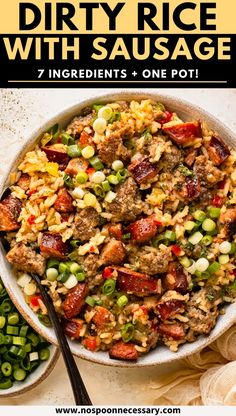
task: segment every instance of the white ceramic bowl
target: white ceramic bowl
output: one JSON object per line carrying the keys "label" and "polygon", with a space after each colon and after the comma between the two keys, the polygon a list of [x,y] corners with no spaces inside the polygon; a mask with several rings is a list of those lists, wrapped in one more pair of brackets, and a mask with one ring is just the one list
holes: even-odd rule
{"label": "white ceramic bowl", "polygon": [[36,387],[43,381],[47,378],[55,366],[60,354],[58,348],[53,345],[49,347],[50,349],[50,358],[46,361],[42,362],[36,370],[29,375],[25,381],[21,382],[15,382],[11,388],[6,390],[0,390],[0,398],[15,397],[20,395],[26,393],[35,387]]}
{"label": "white ceramic bowl", "polygon": [[[114,100],[126,100],[150,98],[162,102],[171,110],[177,112],[180,117],[184,120],[200,119],[206,121],[210,128],[218,132],[221,137],[232,147],[236,147],[236,136],[225,126],[219,121],[204,110],[184,100],[156,93],[152,94],[143,92],[127,92],[123,91],[105,95],[96,96],[64,110],[64,111],[51,119],[38,130],[32,134],[28,140],[26,145],[16,157],[15,161],[6,173],[0,185],[0,195],[8,183],[9,173],[16,168],[22,156],[33,147],[42,132],[46,131],[50,126],[58,122],[62,126],[66,126],[74,116],[78,115],[83,108],[95,103],[105,103]],[[159,347],[140,358],[137,363],[131,363],[123,361],[110,360],[108,353],[100,352],[93,353],[85,349],[78,342],[70,342],[70,346],[73,353],[79,357],[94,362],[107,365],[121,367],[138,367],[152,366],[157,364],[170,362],[187,356],[200,350],[212,342],[230,327],[236,320],[236,303],[227,306],[225,315],[220,316],[215,327],[209,335],[199,337],[197,341],[193,343],[187,343],[180,347],[178,352],[174,353],[168,350],[165,346]],[[40,324],[37,317],[25,302],[20,289],[17,285],[15,277],[9,264],[6,260],[4,250],[0,246],[0,273],[5,286],[18,309],[29,323],[38,332],[52,343],[57,344],[56,336],[53,330]]]}

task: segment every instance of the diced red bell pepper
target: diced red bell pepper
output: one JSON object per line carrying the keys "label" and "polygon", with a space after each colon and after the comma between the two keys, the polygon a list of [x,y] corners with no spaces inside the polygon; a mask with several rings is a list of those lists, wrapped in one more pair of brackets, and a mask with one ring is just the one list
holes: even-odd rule
{"label": "diced red bell pepper", "polygon": [[223,203],[224,203],[224,199],[221,197],[217,195],[215,195],[212,200],[212,202],[211,202],[213,206],[218,207],[222,207]]}
{"label": "diced red bell pepper", "polygon": [[36,193],[38,191],[35,189],[31,190],[30,190],[26,193],[30,196]]}
{"label": "diced red bell pepper", "polygon": [[89,250],[90,252],[94,252],[96,250],[94,246],[91,246]]}
{"label": "diced red bell pepper", "polygon": [[91,351],[95,351],[97,348],[97,341],[96,337],[93,337],[92,336],[85,338],[83,341],[83,345],[88,349]]}
{"label": "diced red bell pepper", "polygon": [[40,306],[39,301],[40,300],[42,300],[42,296],[41,295],[38,295],[34,296],[30,298],[30,302],[33,307],[38,307]]}
{"label": "diced red bell pepper", "polygon": [[163,131],[175,142],[180,145],[184,145],[190,143],[192,140],[196,138],[201,137],[201,130],[199,122],[186,122],[188,123],[183,123],[169,127],[163,127]]}
{"label": "diced red bell pepper", "polygon": [[103,270],[102,275],[104,279],[109,279],[112,275],[113,271],[114,270],[108,267],[107,267]]}
{"label": "diced red bell pepper", "polygon": [[91,167],[87,169],[86,172],[88,175],[92,175],[96,170],[93,168]]}
{"label": "diced red bell pepper", "polygon": [[163,113],[163,117],[159,120],[157,121],[162,125],[169,122],[172,119],[173,113],[167,110]]}
{"label": "diced red bell pepper", "polygon": [[177,256],[179,256],[181,252],[181,248],[177,245],[172,245],[171,248],[172,253],[176,255]]}
{"label": "diced red bell pepper", "polygon": [[30,215],[27,220],[28,224],[33,225],[35,222],[36,217],[34,215]]}

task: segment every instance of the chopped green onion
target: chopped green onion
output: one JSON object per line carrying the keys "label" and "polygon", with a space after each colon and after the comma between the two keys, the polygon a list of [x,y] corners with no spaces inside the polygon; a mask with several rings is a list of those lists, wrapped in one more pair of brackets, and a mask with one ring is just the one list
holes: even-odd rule
{"label": "chopped green onion", "polygon": [[106,197],[105,196],[105,192],[103,188],[100,184],[95,184],[93,187],[94,193],[95,191],[96,196],[98,196],[102,198]]}
{"label": "chopped green onion", "polygon": [[85,273],[84,272],[80,272],[75,274],[77,281],[81,282],[85,280]]}
{"label": "chopped green onion", "polygon": [[230,258],[228,254],[223,254],[219,256],[218,259],[220,264],[223,265],[227,264],[229,262]]}
{"label": "chopped green onion", "polygon": [[131,233],[126,233],[122,235],[122,239],[127,240],[131,238]]}
{"label": "chopped green onion", "polygon": [[47,263],[47,268],[52,268],[50,267],[57,268],[58,268],[59,264],[59,260],[55,259],[49,259]]}
{"label": "chopped green onion", "polygon": [[112,169],[117,172],[123,169],[124,167],[124,165],[122,161],[120,160],[115,160],[112,164]]}
{"label": "chopped green onion", "polygon": [[10,389],[13,385],[13,384],[10,378],[6,379],[8,380],[4,380],[0,381],[0,390],[3,389],[1,390],[6,389]]}
{"label": "chopped green onion", "polygon": [[61,138],[62,136],[62,142],[63,144],[68,146],[76,144],[75,143],[75,141],[73,137],[72,137],[67,133],[62,133]]}
{"label": "chopped green onion", "polygon": [[89,145],[85,147],[81,150],[81,152],[82,156],[86,159],[89,159],[93,157],[95,152],[94,147]]}
{"label": "chopped green onion", "polygon": [[5,325],[6,321],[6,318],[4,316],[0,316],[0,329],[3,329]]}
{"label": "chopped green onion", "polygon": [[72,178],[67,174],[64,174],[63,179],[64,183],[68,188],[72,188],[74,186]]}
{"label": "chopped green onion", "polygon": [[126,323],[121,329],[121,334],[122,340],[126,343],[132,340],[132,339],[134,335],[134,328],[133,324],[130,323]]}
{"label": "chopped green onion", "polygon": [[81,148],[76,144],[68,146],[67,151],[68,156],[72,157],[70,158],[75,158],[81,156]]}
{"label": "chopped green onion", "polygon": [[97,171],[104,169],[104,166],[100,159],[96,156],[95,156],[91,158],[90,157],[89,161],[93,168]]}
{"label": "chopped green onion", "polygon": [[78,239],[76,239],[71,241],[70,240],[70,244],[73,248],[77,248],[80,244],[81,246],[82,241]]}
{"label": "chopped green onion", "polygon": [[213,241],[213,240],[212,236],[208,235],[206,235],[202,238],[201,243],[206,246],[210,245]]}
{"label": "chopped green onion", "polygon": [[57,279],[58,282],[63,283],[64,283],[68,280],[69,276],[69,270],[67,270],[59,274],[58,278]]}
{"label": "chopped green onion", "polygon": [[15,326],[13,326],[7,325],[6,332],[8,335],[18,335],[19,331],[19,328]]}
{"label": "chopped green onion", "polygon": [[10,325],[14,325],[18,324],[19,320],[19,314],[16,312],[13,313],[8,315],[8,324]]}
{"label": "chopped green onion", "polygon": [[214,295],[208,294],[207,293],[206,297],[209,301],[213,301],[215,299]]}
{"label": "chopped green onion", "polygon": [[91,180],[91,182],[98,184],[100,184],[105,181],[106,177],[104,173],[101,171],[97,171],[93,173],[90,180]]}
{"label": "chopped green onion", "polygon": [[73,262],[70,266],[70,272],[73,274],[75,274],[82,270],[81,266],[77,263],[75,262]]}
{"label": "chopped green onion", "polygon": [[86,206],[90,206],[95,207],[97,204],[97,199],[95,195],[89,192],[90,193],[85,194],[83,199]]}
{"label": "chopped green onion", "polygon": [[164,234],[165,239],[169,240],[173,242],[176,241],[176,236],[175,232],[174,232],[170,230],[166,230]]}
{"label": "chopped green onion", "polygon": [[219,246],[219,250],[222,254],[226,254],[230,253],[231,249],[231,243],[227,241],[222,242]]}
{"label": "chopped green onion", "polygon": [[216,223],[211,219],[208,218],[203,221],[202,226],[203,230],[207,232],[211,232],[215,230],[216,226]]}
{"label": "chopped green onion", "polygon": [[22,337],[26,337],[29,327],[28,325],[23,325],[20,329],[19,336]]}
{"label": "chopped green onion", "polygon": [[195,228],[196,224],[195,222],[191,221],[186,221],[184,225],[185,230],[187,231],[191,231]]}
{"label": "chopped green onion", "polygon": [[4,334],[0,333],[0,345],[3,345],[5,342],[5,338]]}
{"label": "chopped green onion", "polygon": [[180,264],[185,268],[186,268],[190,267],[192,263],[190,259],[188,257],[184,256],[185,257],[180,257],[179,260]]}
{"label": "chopped green onion", "polygon": [[221,209],[216,207],[210,207],[208,208],[209,216],[214,219],[215,219],[219,217],[221,212]]}
{"label": "chopped green onion", "polygon": [[5,335],[5,342],[3,342],[7,345],[11,345],[13,342],[13,337],[10,335]]}
{"label": "chopped green onion", "polygon": [[194,212],[193,215],[194,219],[198,220],[196,221],[202,222],[206,219],[206,215],[204,211],[200,210],[198,210]]}
{"label": "chopped green onion", "polygon": [[24,346],[26,343],[26,339],[25,337],[13,336],[13,345],[15,345]]}
{"label": "chopped green onion", "polygon": [[236,251],[236,245],[233,241],[231,244],[231,249],[229,254],[234,254]]}
{"label": "chopped green onion", "polygon": [[218,262],[214,261],[215,262],[211,263],[207,270],[210,274],[213,274],[217,272],[217,270],[218,272],[220,268],[220,264]]}
{"label": "chopped green onion", "polygon": [[113,279],[107,279],[105,283],[103,284],[102,291],[103,294],[108,296],[114,293],[116,285],[116,281]]}
{"label": "chopped green onion", "polygon": [[199,243],[202,239],[203,238],[203,234],[202,234],[198,231],[196,232],[189,237],[188,240],[191,244],[195,245]]}
{"label": "chopped green onion", "polygon": [[110,190],[111,188],[109,182],[106,180],[102,182],[102,187],[105,192],[111,191]]}
{"label": "chopped green onion", "polygon": [[87,296],[85,300],[85,304],[86,302],[89,306],[94,307],[96,302],[94,298],[90,296]]}
{"label": "chopped green onion", "polygon": [[53,281],[57,280],[58,274],[59,274],[57,269],[53,268],[49,268],[46,270],[46,274],[47,280],[52,281]]}
{"label": "chopped green onion", "polygon": [[39,342],[39,338],[36,334],[32,333],[30,333],[26,336],[28,337],[26,338],[30,340],[33,347],[36,347],[37,346]]}
{"label": "chopped green onion", "polygon": [[193,171],[189,169],[184,165],[182,164],[183,163],[179,164],[178,168],[179,172],[183,174],[185,176],[193,176]]}
{"label": "chopped green onion", "polygon": [[107,121],[112,117],[113,113],[113,111],[111,107],[107,106],[105,106],[101,107],[98,111],[98,118],[103,118]]}
{"label": "chopped green onion", "polygon": [[12,346],[9,350],[9,351],[13,356],[17,356],[19,351],[19,348],[15,346]]}
{"label": "chopped green onion", "polygon": [[88,174],[86,172],[82,171],[80,172],[76,175],[76,182],[77,182],[81,184],[85,184],[88,180]]}
{"label": "chopped green onion", "polygon": [[126,295],[122,295],[122,297],[121,295],[117,301],[117,305],[120,307],[118,308],[123,308],[128,303],[128,299]]}
{"label": "chopped green onion", "polygon": [[17,356],[21,358],[22,359],[24,359],[25,358],[27,354],[24,348],[24,346],[23,346],[20,348],[19,349]]}
{"label": "chopped green onion", "polygon": [[97,115],[98,113],[98,111],[105,106],[101,104],[94,104],[92,107],[94,111],[95,109],[96,113]]}
{"label": "chopped green onion", "polygon": [[48,348],[45,348],[39,351],[39,357],[41,361],[46,361],[48,360],[50,356],[50,352]]}
{"label": "chopped green onion", "polygon": [[17,381],[23,381],[25,379],[26,375],[26,371],[22,369],[16,369],[13,374],[14,379]]}
{"label": "chopped green onion", "polygon": [[103,134],[107,126],[107,121],[103,118],[100,117],[96,119],[93,123],[93,128],[96,133],[100,135]]}
{"label": "chopped green onion", "polygon": [[109,183],[114,184],[112,185],[116,185],[120,182],[119,181],[116,175],[109,175],[107,179],[108,179]]}
{"label": "chopped green onion", "polygon": [[120,183],[124,182],[126,178],[128,173],[127,169],[121,169],[123,170],[119,170],[116,175],[117,178],[119,183]]}
{"label": "chopped green onion", "polygon": [[10,363],[8,362],[4,362],[1,366],[1,370],[4,376],[6,377],[10,377],[12,372],[12,367]]}
{"label": "chopped green onion", "polygon": [[200,258],[196,261],[195,266],[196,270],[200,272],[204,272],[208,269],[209,265],[209,261],[205,258]]}
{"label": "chopped green onion", "polygon": [[69,269],[70,267],[67,262],[60,262],[59,265],[59,273],[61,274],[65,272],[69,272]]}

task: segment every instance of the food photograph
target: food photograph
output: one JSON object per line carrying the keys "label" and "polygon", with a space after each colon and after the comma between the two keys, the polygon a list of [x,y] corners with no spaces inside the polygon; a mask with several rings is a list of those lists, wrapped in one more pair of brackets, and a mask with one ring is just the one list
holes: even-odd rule
{"label": "food photograph", "polygon": [[235,119],[236,89],[145,89],[141,90],[107,89],[2,89],[0,100],[1,113],[0,182],[0,405],[71,405],[75,404],[150,406],[216,405],[231,406],[236,405],[236,166],[236,123]]}

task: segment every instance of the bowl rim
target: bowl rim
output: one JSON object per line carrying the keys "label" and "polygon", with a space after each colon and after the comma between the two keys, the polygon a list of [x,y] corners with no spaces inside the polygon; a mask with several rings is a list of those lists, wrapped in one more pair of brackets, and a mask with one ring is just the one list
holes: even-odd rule
{"label": "bowl rim", "polygon": [[[220,129],[224,131],[236,144],[236,135],[231,129],[213,115],[204,109],[184,99],[166,94],[162,94],[159,90],[153,92],[142,90],[129,89],[125,90],[115,89],[114,92],[109,92],[96,94],[76,103],[66,108],[50,118],[29,134],[13,160],[0,179],[0,196],[7,185],[10,174],[16,164],[37,142],[41,134],[45,131],[52,125],[60,122],[60,120],[68,115],[71,119],[77,115],[83,108],[95,103],[105,103],[111,100],[131,100],[152,99],[157,101],[168,102],[168,107],[175,106],[176,104],[181,105],[196,113],[203,114],[208,119],[207,124],[214,124]],[[146,362],[140,357],[138,361],[134,363],[110,359],[108,353],[97,352],[92,354],[78,343],[69,342],[73,354],[80,358],[90,362],[107,366],[128,368],[149,367],[172,362],[188,356],[199,351],[214,341],[236,322],[236,303],[227,306],[227,308],[231,306],[232,310],[234,305],[235,312],[232,317],[217,331],[213,330],[219,326],[219,321],[208,336],[200,336],[192,343],[186,343],[181,347],[177,353],[173,352],[171,356],[164,360],[158,360],[158,347],[152,351],[156,351],[157,359],[150,362]],[[55,345],[58,345],[54,332],[49,334],[43,325],[36,321],[37,315],[32,319],[26,309],[27,304],[22,302],[18,302],[11,287],[4,282],[4,277],[2,277],[3,281],[8,292],[15,305],[19,311],[34,329],[51,343]],[[4,263],[5,257],[4,251],[1,244],[0,249],[0,272],[2,276],[8,273],[6,266]],[[183,348],[187,346],[190,348]]]}
{"label": "bowl rim", "polygon": [[[48,348],[50,348],[50,356],[48,361],[46,362],[42,362],[38,368],[37,367],[36,371],[38,370],[39,374],[36,379],[32,380],[27,386],[24,382],[15,382],[11,388],[7,390],[0,390],[0,400],[3,398],[7,398],[16,397],[20,396],[30,391],[35,388],[49,376],[55,367],[59,358],[60,354],[60,352],[59,348],[55,345],[52,345]],[[40,370],[40,366],[44,366],[46,368]],[[33,372],[30,376],[32,375],[32,377],[33,377],[35,373]],[[24,380],[27,382],[28,379]],[[13,392],[12,390],[15,387],[15,388]],[[14,386],[19,387],[17,388]]]}

